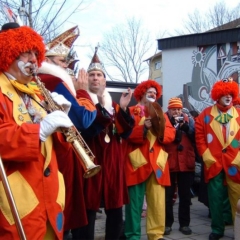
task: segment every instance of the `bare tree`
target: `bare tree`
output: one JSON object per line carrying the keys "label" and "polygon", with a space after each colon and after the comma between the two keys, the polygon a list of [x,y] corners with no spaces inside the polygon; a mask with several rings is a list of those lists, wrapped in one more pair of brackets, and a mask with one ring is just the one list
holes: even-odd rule
{"label": "bare tree", "polygon": [[[181,34],[185,33],[199,33],[210,30],[216,28],[220,30],[222,25],[223,25],[239,18],[240,18],[240,4],[239,4],[235,7],[232,9],[227,8],[227,7],[224,1],[221,1],[216,3],[213,7],[209,9],[207,13],[203,14],[201,13],[196,9],[192,14],[188,14],[187,20],[184,21],[184,23],[185,31],[181,32]],[[179,31],[175,31],[178,32],[179,34]]]}
{"label": "bare tree", "polygon": [[28,25],[40,33],[44,38],[46,42],[54,38],[62,29],[63,24],[67,21],[75,14],[87,7],[87,4],[92,0],[81,0],[77,1],[73,0],[43,0],[39,1],[29,0],[2,0],[0,3],[8,7],[13,11],[21,16],[24,20],[24,25]]}
{"label": "bare tree", "polygon": [[[150,35],[149,31],[142,28],[141,21],[134,18],[127,20],[126,24],[116,26],[110,31],[103,36],[103,41],[100,45],[99,52],[99,57],[101,54],[101,60],[103,60],[107,74],[110,79],[114,81],[122,81],[122,79],[127,82],[137,83],[142,75],[148,70],[147,64],[143,62],[144,58],[151,48]],[[110,67],[114,73],[110,75],[109,71]],[[106,69],[107,65],[109,67]]]}

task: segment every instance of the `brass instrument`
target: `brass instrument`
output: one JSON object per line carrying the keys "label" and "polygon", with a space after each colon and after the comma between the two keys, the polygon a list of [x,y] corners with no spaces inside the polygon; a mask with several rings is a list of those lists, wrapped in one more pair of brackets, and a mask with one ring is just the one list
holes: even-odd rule
{"label": "brass instrument", "polygon": [[15,202],[13,196],[9,183],[7,178],[3,164],[1,157],[0,158],[0,176],[2,181],[3,187],[5,191],[8,202],[12,213],[19,236],[20,240],[26,240],[26,236],[23,228]]}
{"label": "brass instrument", "polygon": [[[75,126],[73,126],[69,128],[61,128],[61,130],[65,136],[67,142],[71,143],[72,146],[75,152],[80,160],[80,162],[83,167],[85,172],[83,176],[84,178],[88,178],[93,176],[99,172],[101,168],[101,166],[97,165],[94,164],[93,160],[95,157],[94,155],[82,137],[78,131]],[[44,98],[47,105],[47,109],[51,112],[58,110],[64,111],[63,110],[63,108],[55,103],[52,98],[49,91],[46,89],[45,85],[41,81],[39,77],[34,73],[33,74],[33,75],[36,81],[38,87],[40,91]]]}

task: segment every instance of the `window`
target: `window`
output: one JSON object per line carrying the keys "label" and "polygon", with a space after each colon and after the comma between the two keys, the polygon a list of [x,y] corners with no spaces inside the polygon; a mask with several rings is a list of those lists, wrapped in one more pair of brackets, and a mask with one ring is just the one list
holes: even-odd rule
{"label": "window", "polygon": [[155,62],[155,70],[157,70],[161,68],[161,62],[159,61],[157,62]]}

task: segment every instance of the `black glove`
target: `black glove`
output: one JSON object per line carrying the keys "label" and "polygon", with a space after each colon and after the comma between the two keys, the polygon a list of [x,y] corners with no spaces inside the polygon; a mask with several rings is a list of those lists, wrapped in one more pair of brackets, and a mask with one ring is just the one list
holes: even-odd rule
{"label": "black glove", "polygon": [[180,130],[185,131],[183,132],[188,133],[189,129],[189,126],[187,122],[185,122],[180,126]]}
{"label": "black glove", "polygon": [[180,130],[176,130],[176,133],[174,142],[177,143],[181,142],[182,138],[182,131]]}

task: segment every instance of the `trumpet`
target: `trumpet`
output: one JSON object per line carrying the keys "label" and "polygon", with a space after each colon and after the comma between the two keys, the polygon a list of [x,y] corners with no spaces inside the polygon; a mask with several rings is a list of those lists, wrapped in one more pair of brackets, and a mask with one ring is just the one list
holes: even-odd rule
{"label": "trumpet", "polygon": [[[78,157],[82,166],[83,166],[84,172],[85,172],[83,176],[85,178],[89,178],[93,176],[98,173],[101,169],[101,165],[95,165],[93,161],[95,157],[94,155],[78,131],[75,126],[73,126],[69,128],[61,128],[61,130],[65,137],[66,141],[70,143],[72,145],[73,149]],[[58,110],[64,111],[63,108],[55,103],[52,98],[49,91],[47,90],[45,86],[35,72],[32,73],[32,74],[41,93],[42,94],[47,105],[47,109],[51,112]]]}

